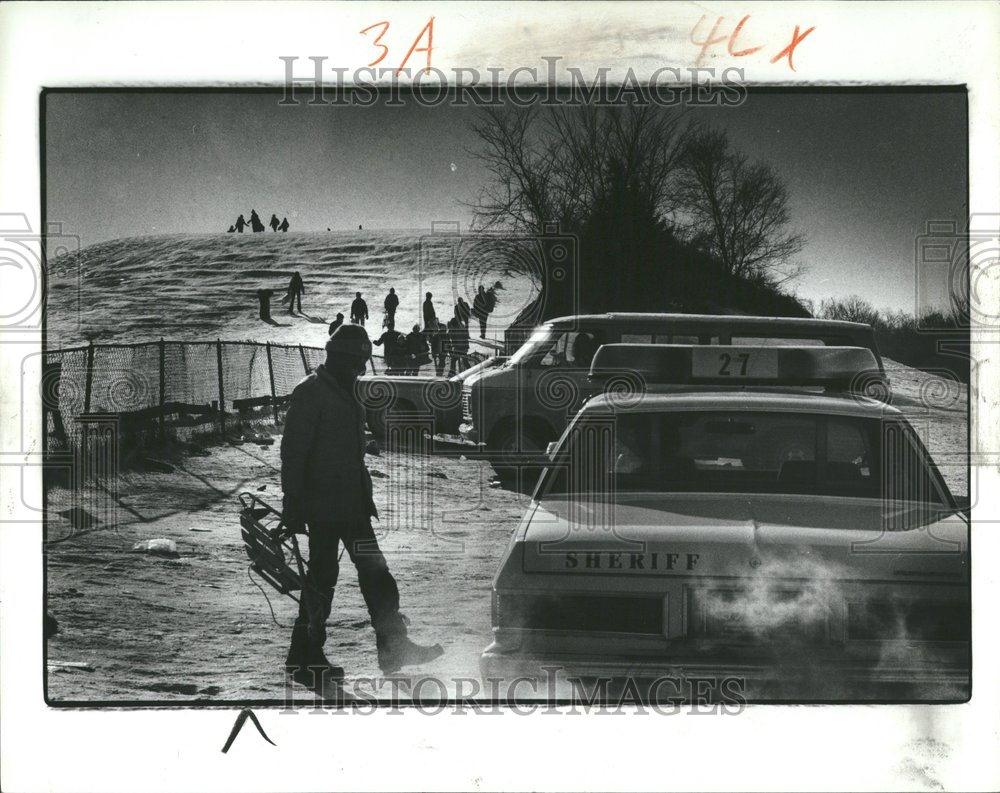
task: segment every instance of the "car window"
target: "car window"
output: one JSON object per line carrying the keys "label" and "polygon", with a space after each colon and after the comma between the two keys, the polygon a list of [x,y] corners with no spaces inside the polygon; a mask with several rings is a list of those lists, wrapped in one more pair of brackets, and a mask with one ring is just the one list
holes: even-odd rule
{"label": "car window", "polygon": [[600,335],[591,331],[568,331],[560,334],[539,361],[539,365],[543,367],[559,367],[566,366],[576,368],[588,368],[598,347],[602,344]]}
{"label": "car window", "polygon": [[940,495],[934,483],[924,452],[920,450],[911,433],[904,424],[896,422],[887,422],[883,428],[883,439],[882,470],[883,488],[888,509],[892,512],[893,504],[905,502],[940,503]]}
{"label": "car window", "polygon": [[579,467],[567,476],[553,477],[554,492],[564,492],[568,482],[573,482],[573,492],[592,492],[613,487],[616,491],[784,493],[881,498],[884,478],[890,499],[940,502],[931,469],[912,442],[904,426],[886,436],[884,455],[881,421],[860,417],[749,411],[668,412],[622,413],[605,423],[605,440],[595,440],[594,427],[578,421],[564,439],[565,454],[556,456],[564,467]]}

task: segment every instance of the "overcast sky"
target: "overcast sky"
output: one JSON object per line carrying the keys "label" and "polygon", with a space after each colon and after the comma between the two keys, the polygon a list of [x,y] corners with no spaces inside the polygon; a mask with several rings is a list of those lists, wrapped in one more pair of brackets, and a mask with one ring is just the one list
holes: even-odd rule
{"label": "overcast sky", "polygon": [[[476,111],[470,107],[353,107],[278,106],[278,93],[53,93],[46,98],[47,219],[80,236],[82,245],[119,237],[176,232],[224,232],[237,216],[255,208],[266,222],[272,212],[287,217],[293,230],[357,229],[428,229],[434,220],[469,222],[471,203],[485,178],[468,149],[477,145],[468,127]],[[741,107],[695,111],[729,131],[732,143],[752,157],[768,162],[787,180],[794,224],[809,240],[800,258],[809,268],[794,289],[811,300],[858,293],[880,306],[914,310],[914,244],[928,220],[955,220],[962,227],[966,214],[966,95],[956,92],[818,92],[752,93]]]}

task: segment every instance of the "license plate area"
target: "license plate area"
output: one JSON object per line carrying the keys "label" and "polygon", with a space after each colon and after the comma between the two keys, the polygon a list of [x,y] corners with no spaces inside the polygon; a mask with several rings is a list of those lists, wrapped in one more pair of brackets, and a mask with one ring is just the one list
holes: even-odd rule
{"label": "license plate area", "polygon": [[829,611],[827,605],[812,594],[803,590],[762,586],[749,589],[727,588],[700,588],[687,590],[686,635],[693,638],[750,643],[780,639],[811,643],[824,643],[829,637]]}

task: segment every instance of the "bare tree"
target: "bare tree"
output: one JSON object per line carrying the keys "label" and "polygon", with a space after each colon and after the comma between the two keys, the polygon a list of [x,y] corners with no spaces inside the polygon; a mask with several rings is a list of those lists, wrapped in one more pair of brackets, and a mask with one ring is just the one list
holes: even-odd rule
{"label": "bare tree", "polygon": [[704,129],[692,134],[687,141],[684,172],[678,197],[688,220],[689,231],[723,266],[726,271],[741,278],[754,279],[765,277],[774,284],[796,277],[800,271],[791,261],[804,247],[804,237],[789,231],[789,199],[785,185],[770,166],[760,163],[752,163],[742,154],[731,150],[725,132]]}
{"label": "bare tree", "polygon": [[578,230],[609,204],[628,205],[630,209],[652,219],[664,218],[674,210],[674,183],[683,146],[682,114],[651,106],[546,108],[533,105],[526,108],[486,107],[472,127],[482,146],[471,152],[486,166],[491,178],[474,207],[477,226],[482,229],[511,228],[526,232],[540,232],[546,223],[557,222],[566,230]]}
{"label": "bare tree", "polygon": [[589,310],[637,308],[641,300],[652,301],[650,289],[659,285],[657,274],[666,263],[656,249],[664,223],[676,207],[676,189],[685,129],[683,112],[648,105],[619,107],[570,107],[486,108],[472,127],[481,145],[472,152],[484,164],[491,177],[473,208],[479,230],[508,230],[530,234],[542,233],[549,223],[558,223],[561,231],[577,234],[581,244],[576,295],[546,295],[546,309],[563,310],[576,306]]}

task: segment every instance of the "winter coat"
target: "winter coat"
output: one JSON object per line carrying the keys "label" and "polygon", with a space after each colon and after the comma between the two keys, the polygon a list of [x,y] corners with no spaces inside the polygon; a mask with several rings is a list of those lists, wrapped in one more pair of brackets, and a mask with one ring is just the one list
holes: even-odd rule
{"label": "winter coat", "polygon": [[415,365],[422,365],[430,362],[428,347],[428,343],[424,333],[416,331],[406,335],[406,349],[409,355],[413,356]]}
{"label": "winter coat", "polygon": [[362,521],[378,514],[372,498],[372,481],[364,462],[366,443],[364,428],[364,411],[353,395],[346,393],[326,369],[323,364],[293,389],[281,443],[283,508],[287,516],[313,523],[321,522]]}
{"label": "winter coat", "polygon": [[351,319],[369,319],[369,314],[367,304],[362,298],[356,298],[351,305]]}
{"label": "winter coat", "polygon": [[448,347],[450,353],[464,355],[468,353],[469,347],[469,334],[467,328],[458,317],[448,321]]}

